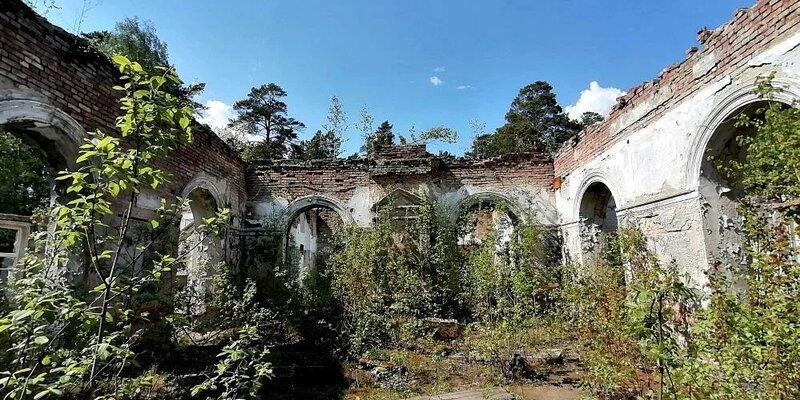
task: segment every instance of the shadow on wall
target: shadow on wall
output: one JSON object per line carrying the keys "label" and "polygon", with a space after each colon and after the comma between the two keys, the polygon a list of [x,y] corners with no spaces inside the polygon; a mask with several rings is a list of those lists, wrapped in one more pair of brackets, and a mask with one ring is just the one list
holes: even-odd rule
{"label": "shadow on wall", "polygon": [[723,172],[718,169],[717,165],[744,160],[746,156],[746,149],[741,146],[738,139],[756,134],[755,126],[739,126],[738,122],[741,115],[753,120],[763,119],[763,108],[767,105],[767,101],[758,101],[742,107],[729,115],[718,125],[706,146],[700,172],[698,189],[703,207],[703,225],[706,236],[705,242],[708,259],[717,261],[727,265],[747,265],[748,258],[743,246],[743,229],[738,207],[745,194],[741,183],[728,181]]}
{"label": "shadow on wall", "polygon": [[195,188],[186,197],[186,202],[183,206],[179,226],[178,254],[188,254],[186,263],[180,263],[176,275],[180,295],[189,299],[183,304],[191,304],[192,310],[182,310],[195,316],[205,313],[205,299],[211,290],[211,279],[214,273],[216,265],[224,259],[224,239],[202,231],[198,227],[203,223],[203,219],[213,216],[219,211],[217,203],[210,191],[203,188]]}
{"label": "shadow on wall", "polygon": [[600,182],[595,182],[588,186],[581,199],[579,211],[581,243],[581,248],[584,260],[596,252],[604,236],[613,234],[617,231],[619,223],[616,208],[616,202],[612,193],[606,185]]}

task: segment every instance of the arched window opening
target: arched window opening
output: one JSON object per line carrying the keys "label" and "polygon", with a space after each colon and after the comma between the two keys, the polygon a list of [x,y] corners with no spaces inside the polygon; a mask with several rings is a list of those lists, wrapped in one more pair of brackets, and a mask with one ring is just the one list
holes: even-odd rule
{"label": "arched window opening", "polygon": [[757,127],[750,125],[746,126],[738,123],[742,116],[752,120],[764,119],[763,110],[767,105],[767,101],[759,101],[742,107],[729,115],[717,127],[706,145],[700,168],[698,187],[704,209],[703,218],[704,229],[706,236],[706,249],[710,260],[728,265],[746,265],[749,261],[743,247],[742,222],[738,210],[739,205],[745,195],[743,184],[728,178],[723,169],[732,162],[743,162],[747,154],[746,148],[741,145],[740,138],[755,135]]}
{"label": "arched window opening", "polygon": [[301,281],[324,273],[326,262],[333,249],[334,241],[334,232],[343,222],[338,213],[331,208],[320,205],[312,205],[298,211],[289,222],[286,256],[287,266],[292,276]]}
{"label": "arched window opening", "polygon": [[55,180],[56,172],[67,167],[66,153],[70,150],[61,148],[58,139],[65,135],[55,127],[26,121],[16,121],[0,125],[0,281],[5,280],[27,248],[29,235],[34,227],[31,218],[34,214],[44,215],[63,192],[63,183],[57,185]]}
{"label": "arched window opening", "polygon": [[191,304],[192,309],[186,311],[196,315],[203,314],[205,310],[205,298],[210,291],[211,279],[214,273],[217,263],[223,260],[224,253],[223,240],[202,229],[203,220],[216,214],[218,210],[218,205],[211,192],[203,188],[196,188],[187,195],[181,211],[181,216],[179,226],[180,230],[178,246],[178,254],[185,255],[186,259],[177,272],[178,284],[182,289],[182,295],[188,298],[185,304]]}
{"label": "arched window opening", "polygon": [[598,246],[603,244],[605,238],[616,233],[618,226],[617,208],[615,199],[609,188],[604,184],[600,182],[595,182],[588,186],[581,199],[579,214],[581,225],[581,235],[583,250],[588,253],[592,253],[598,250]]}
{"label": "arched window opening", "polygon": [[481,246],[488,237],[494,238],[496,245],[496,253],[506,252],[509,244],[514,237],[515,231],[515,226],[518,222],[518,217],[510,211],[507,205],[502,200],[482,199],[474,202],[462,210],[457,224],[458,230],[458,243],[459,247],[466,250]]}

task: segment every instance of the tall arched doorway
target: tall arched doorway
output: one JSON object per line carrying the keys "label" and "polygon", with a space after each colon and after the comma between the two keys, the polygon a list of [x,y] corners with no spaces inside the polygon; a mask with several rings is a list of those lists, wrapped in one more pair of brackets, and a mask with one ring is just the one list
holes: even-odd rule
{"label": "tall arched doorway", "polygon": [[180,296],[185,304],[190,305],[191,310],[181,310],[194,315],[199,315],[205,313],[206,298],[210,294],[213,275],[217,272],[217,265],[224,260],[224,237],[217,236],[203,227],[204,219],[214,216],[219,210],[218,201],[210,189],[199,186],[192,189],[184,196],[184,202],[182,206],[179,225],[178,254],[185,257],[185,262],[180,264],[176,274]]}
{"label": "tall arched doorway", "polygon": [[8,99],[0,101],[0,280],[5,280],[27,248],[29,235],[35,226],[31,217],[35,214],[45,214],[64,194],[65,182],[55,180],[57,172],[74,167],[77,151],[84,134],[82,128],[66,114],[46,104],[31,100]]}
{"label": "tall arched doorway", "polygon": [[352,220],[350,215],[340,203],[334,199],[322,196],[309,196],[295,200],[289,205],[286,212],[285,221],[284,259],[286,267],[293,278],[302,281],[323,272],[327,258],[333,249],[335,231],[339,228],[349,224]]}
{"label": "tall arched doorway", "polygon": [[742,183],[729,178],[723,169],[727,164],[744,161],[748,153],[740,140],[756,134],[757,128],[752,125],[745,125],[738,123],[743,117],[752,121],[764,119],[763,111],[768,104],[768,101],[756,101],[740,107],[726,116],[716,127],[704,146],[698,180],[698,191],[703,209],[703,225],[706,236],[705,245],[709,260],[713,263],[719,262],[725,265],[747,265],[748,257],[743,245],[743,229],[738,207],[745,194]]}
{"label": "tall arched doorway", "polygon": [[584,191],[580,201],[579,210],[582,250],[584,254],[590,256],[596,253],[604,244],[604,238],[617,232],[619,222],[617,214],[617,205],[614,196],[608,186],[601,182],[592,182]]}

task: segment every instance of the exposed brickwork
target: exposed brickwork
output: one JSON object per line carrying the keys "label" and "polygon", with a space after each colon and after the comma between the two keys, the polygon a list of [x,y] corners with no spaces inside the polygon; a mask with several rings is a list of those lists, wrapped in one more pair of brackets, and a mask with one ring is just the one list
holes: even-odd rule
{"label": "exposed brickwork", "polygon": [[320,193],[332,195],[338,198],[349,198],[356,187],[368,185],[369,179],[368,165],[362,160],[345,159],[347,160],[326,160],[322,162],[297,163],[281,162],[260,165],[252,167],[247,176],[248,200],[253,201],[268,199],[273,196],[279,195],[292,199],[307,195]]}
{"label": "exposed brickwork", "polygon": [[[700,50],[690,50],[686,59],[664,69],[658,77],[632,89],[622,98],[605,121],[582,132],[555,159],[555,171],[557,176],[565,176],[571,171],[587,162],[622,138],[659,118],[667,111],[710,83],[745,66],[756,53],[773,45],[800,29],[800,0],[760,0],[749,9],[740,9],[735,12],[732,20],[713,31],[701,30],[698,36],[702,42]],[[660,104],[620,131],[612,132],[613,127],[638,105],[653,98],[656,93],[664,97]],[[713,64],[705,68],[699,68],[700,74],[694,68],[700,63],[708,62],[713,52]]]}
{"label": "exposed brickwork", "polygon": [[[733,72],[743,69],[758,51],[768,48],[800,29],[800,0],[759,0],[753,7],[737,11],[731,21],[712,31],[703,30],[698,35],[702,48],[689,51],[686,59],[665,69],[656,79],[629,90],[604,122],[589,127],[564,148],[554,161],[531,153],[511,155],[485,160],[433,156],[426,152],[424,146],[412,145],[377,149],[370,159],[322,160],[304,163],[266,162],[251,166],[245,174],[245,165],[229,148],[210,131],[197,126],[195,143],[180,148],[159,164],[175,176],[175,180],[164,192],[176,193],[192,178],[202,173],[229,181],[239,198],[257,201],[280,197],[291,200],[309,194],[327,194],[347,202],[358,188],[383,189],[429,184],[441,191],[455,191],[466,186],[496,190],[527,186],[548,189],[561,183],[559,179],[596,156],[617,141],[651,123],[701,89]],[[0,88],[13,87],[35,91],[76,120],[88,131],[98,129],[111,132],[118,110],[116,93],[110,88],[117,82],[117,73],[109,61],[87,47],[84,41],[52,25],[29,9],[21,0],[1,0],[0,5]],[[648,103],[653,106],[639,115],[640,107]]]}
{"label": "exposed brickwork", "polygon": [[[552,162],[547,158],[537,154],[529,153],[514,154],[485,160],[478,160],[463,158],[439,158],[426,152],[419,153],[425,147],[405,148],[400,146],[387,158],[382,158],[379,152],[374,160],[360,159],[331,160],[300,163],[280,162],[255,166],[250,170],[247,183],[250,201],[265,200],[274,195],[292,199],[311,194],[327,194],[347,202],[357,187],[375,187],[386,188],[394,186],[408,187],[420,184],[432,184],[444,189],[455,191],[464,186],[484,187],[488,189],[500,190],[525,185],[549,189],[553,178]],[[402,158],[397,154],[411,151],[415,157]],[[392,165],[392,173],[387,173],[387,165]]]}
{"label": "exposed brickwork", "polygon": [[[111,89],[118,81],[118,73],[109,60],[88,47],[85,41],[49,23],[19,0],[1,0],[0,5],[0,88],[11,88],[34,91],[45,98],[47,102],[63,111],[78,122],[87,131],[101,130],[105,132],[115,132],[114,123],[116,116],[120,113],[117,93]],[[186,183],[201,172],[228,180],[240,198],[244,198],[244,163],[214,134],[205,127],[196,125],[194,143],[179,148],[166,159],[159,161],[159,166],[173,174],[173,182],[165,188],[163,195],[177,194]]]}

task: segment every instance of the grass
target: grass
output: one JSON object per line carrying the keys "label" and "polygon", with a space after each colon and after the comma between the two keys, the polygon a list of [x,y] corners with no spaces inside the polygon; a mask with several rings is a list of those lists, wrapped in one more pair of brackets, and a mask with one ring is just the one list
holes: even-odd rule
{"label": "grass", "polygon": [[[509,376],[507,365],[515,353],[529,356],[551,348],[565,348],[570,338],[569,330],[556,319],[532,319],[510,323],[501,323],[490,325],[474,324],[468,327],[461,338],[450,341],[437,341],[430,338],[418,338],[391,348],[373,349],[366,352],[361,359],[348,365],[346,374],[353,384],[345,396],[349,400],[383,400],[400,399],[421,395],[434,395],[458,390],[508,385],[518,383],[531,383],[531,379],[519,381],[518,377]],[[548,372],[546,365],[530,365],[545,376]]]}

